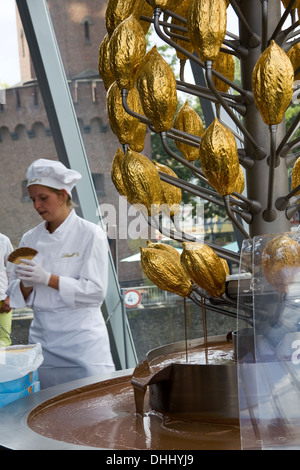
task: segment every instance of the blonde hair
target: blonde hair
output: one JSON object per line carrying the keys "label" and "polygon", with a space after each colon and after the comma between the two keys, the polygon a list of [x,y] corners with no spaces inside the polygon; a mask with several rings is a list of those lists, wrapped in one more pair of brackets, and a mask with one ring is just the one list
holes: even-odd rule
{"label": "blonde hair", "polygon": [[44,186],[46,187],[50,190],[58,195],[65,194],[67,195],[66,204],[69,209],[72,209],[76,207],[76,205],[73,201],[71,197],[65,190],[60,190],[52,187]]}

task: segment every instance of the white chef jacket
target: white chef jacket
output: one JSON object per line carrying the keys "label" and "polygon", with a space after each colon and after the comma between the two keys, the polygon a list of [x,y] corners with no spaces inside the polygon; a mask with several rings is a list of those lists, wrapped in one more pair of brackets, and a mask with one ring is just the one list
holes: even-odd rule
{"label": "white chef jacket", "polygon": [[28,305],[32,307],[34,315],[29,334],[29,343],[41,342],[44,360],[38,371],[42,388],[90,376],[109,373],[115,370],[111,354],[107,329],[100,308],[106,294],[108,278],[108,245],[105,233],[99,226],[80,218],[73,209],[67,218],[53,233],[49,233],[44,222],[28,232],[23,236],[20,245],[35,248],[38,252],[34,259],[39,264],[49,273],[59,276],[59,290],[43,285],[36,285],[25,303],[20,287],[20,282],[17,278],[11,282],[8,290],[12,307],[19,308]]}
{"label": "white chef jacket", "polygon": [[10,276],[12,271],[12,267],[11,263],[8,263],[7,260],[9,255],[13,250],[12,245],[8,237],[1,233],[0,234],[0,300],[4,300],[7,296],[6,291],[8,287],[8,280]]}

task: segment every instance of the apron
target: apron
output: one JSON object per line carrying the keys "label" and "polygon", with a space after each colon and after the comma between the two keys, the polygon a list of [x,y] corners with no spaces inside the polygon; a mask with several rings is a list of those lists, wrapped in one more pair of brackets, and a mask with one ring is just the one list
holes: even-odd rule
{"label": "apron", "polygon": [[45,388],[70,381],[92,376],[112,373],[115,369],[110,352],[109,337],[100,308],[85,307],[84,309],[77,309],[73,311],[69,309],[60,309],[59,311],[34,309],[34,317],[29,330],[29,343],[34,344],[38,342],[41,344],[44,358],[43,362],[39,369],[39,377],[41,388]]}

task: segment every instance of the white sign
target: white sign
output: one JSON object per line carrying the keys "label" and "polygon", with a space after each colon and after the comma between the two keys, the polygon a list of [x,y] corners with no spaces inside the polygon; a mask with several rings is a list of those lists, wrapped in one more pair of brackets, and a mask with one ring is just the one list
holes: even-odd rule
{"label": "white sign", "polygon": [[138,291],[134,290],[129,290],[124,293],[125,300],[125,305],[130,308],[135,307],[141,302],[141,295]]}

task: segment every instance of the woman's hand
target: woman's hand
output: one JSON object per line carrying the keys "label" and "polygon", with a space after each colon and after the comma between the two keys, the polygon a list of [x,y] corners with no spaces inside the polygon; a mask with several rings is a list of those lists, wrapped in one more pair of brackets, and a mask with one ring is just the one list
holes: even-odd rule
{"label": "woman's hand", "polygon": [[2,301],[0,304],[0,314],[2,313],[6,313],[10,312],[11,308],[10,306],[9,297],[5,297],[7,298],[3,300]]}
{"label": "woman's hand", "polygon": [[21,262],[16,269],[16,273],[17,277],[21,280],[25,287],[31,287],[37,284],[39,284],[47,286],[50,280],[51,274],[45,271],[44,268],[32,260],[22,259]]}

